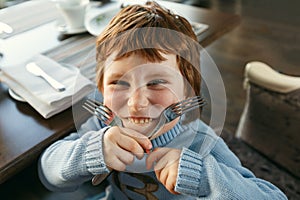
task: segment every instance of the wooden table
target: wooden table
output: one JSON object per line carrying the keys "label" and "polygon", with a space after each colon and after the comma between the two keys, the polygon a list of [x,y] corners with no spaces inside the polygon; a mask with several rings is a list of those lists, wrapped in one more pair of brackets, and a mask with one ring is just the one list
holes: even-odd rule
{"label": "wooden table", "polygon": [[[75,119],[70,108],[63,112],[49,119],[43,119],[29,104],[16,101],[10,98],[8,94],[8,89],[4,84],[0,83],[0,184],[4,182],[11,177],[23,169],[34,161],[46,147],[58,139],[66,135],[75,129],[75,125],[74,120],[77,122],[83,122],[88,116],[88,114],[82,110],[82,114]],[[196,22],[204,23],[209,25],[209,29],[203,33],[198,37],[200,44],[205,47],[233,28],[238,25],[240,20],[239,16],[235,15],[217,12],[213,12],[209,10],[194,7],[186,5],[168,2],[163,2],[164,5],[173,9],[177,10],[179,14],[183,15]],[[0,17],[2,12],[7,11],[13,7],[10,7],[0,11]],[[76,105],[77,109],[81,109],[81,101]],[[61,41],[55,41],[59,44]],[[26,34],[30,34],[29,30]],[[22,7],[22,4],[18,5]]]}

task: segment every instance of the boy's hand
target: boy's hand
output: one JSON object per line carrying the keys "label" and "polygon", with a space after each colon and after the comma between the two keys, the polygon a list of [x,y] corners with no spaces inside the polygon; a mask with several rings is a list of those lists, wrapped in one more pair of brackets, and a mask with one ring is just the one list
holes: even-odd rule
{"label": "boy's hand", "polygon": [[151,141],[145,136],[133,130],[115,126],[108,129],[104,135],[103,142],[103,148],[104,160],[107,166],[118,171],[123,171],[126,169],[126,165],[132,164],[134,160],[135,155],[138,159],[142,159],[144,155],[144,151],[152,148]]}
{"label": "boy's hand", "polygon": [[146,161],[146,165],[149,170],[154,164],[155,175],[156,174],[158,180],[165,186],[167,190],[173,194],[178,194],[178,193],[174,191],[176,183],[178,171],[179,159],[181,154],[181,150],[177,149],[165,148],[157,148],[149,155]]}

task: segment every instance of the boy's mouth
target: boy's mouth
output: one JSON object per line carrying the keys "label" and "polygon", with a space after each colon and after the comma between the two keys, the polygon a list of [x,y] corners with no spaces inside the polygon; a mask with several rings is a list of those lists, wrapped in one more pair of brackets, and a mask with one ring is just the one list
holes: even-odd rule
{"label": "boy's mouth", "polygon": [[142,117],[128,117],[128,119],[131,123],[138,124],[147,124],[151,122],[152,122],[152,118]]}

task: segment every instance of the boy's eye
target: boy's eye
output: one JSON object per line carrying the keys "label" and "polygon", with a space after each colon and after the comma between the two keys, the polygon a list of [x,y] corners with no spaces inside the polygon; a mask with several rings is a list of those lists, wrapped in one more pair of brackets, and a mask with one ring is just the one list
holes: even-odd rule
{"label": "boy's eye", "polygon": [[167,81],[160,79],[155,79],[157,80],[153,80],[147,83],[147,87],[155,86],[167,83]]}
{"label": "boy's eye", "polygon": [[130,85],[128,82],[120,80],[115,80],[117,81],[113,81],[111,84],[120,86],[124,86],[129,87]]}

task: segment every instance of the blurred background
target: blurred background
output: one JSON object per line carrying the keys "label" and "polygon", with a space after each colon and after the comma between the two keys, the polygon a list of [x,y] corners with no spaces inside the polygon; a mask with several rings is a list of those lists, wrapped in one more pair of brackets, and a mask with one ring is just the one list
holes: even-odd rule
{"label": "blurred background", "polygon": [[20,3],[25,1],[27,0],[0,0],[0,8],[4,8],[10,6]]}

